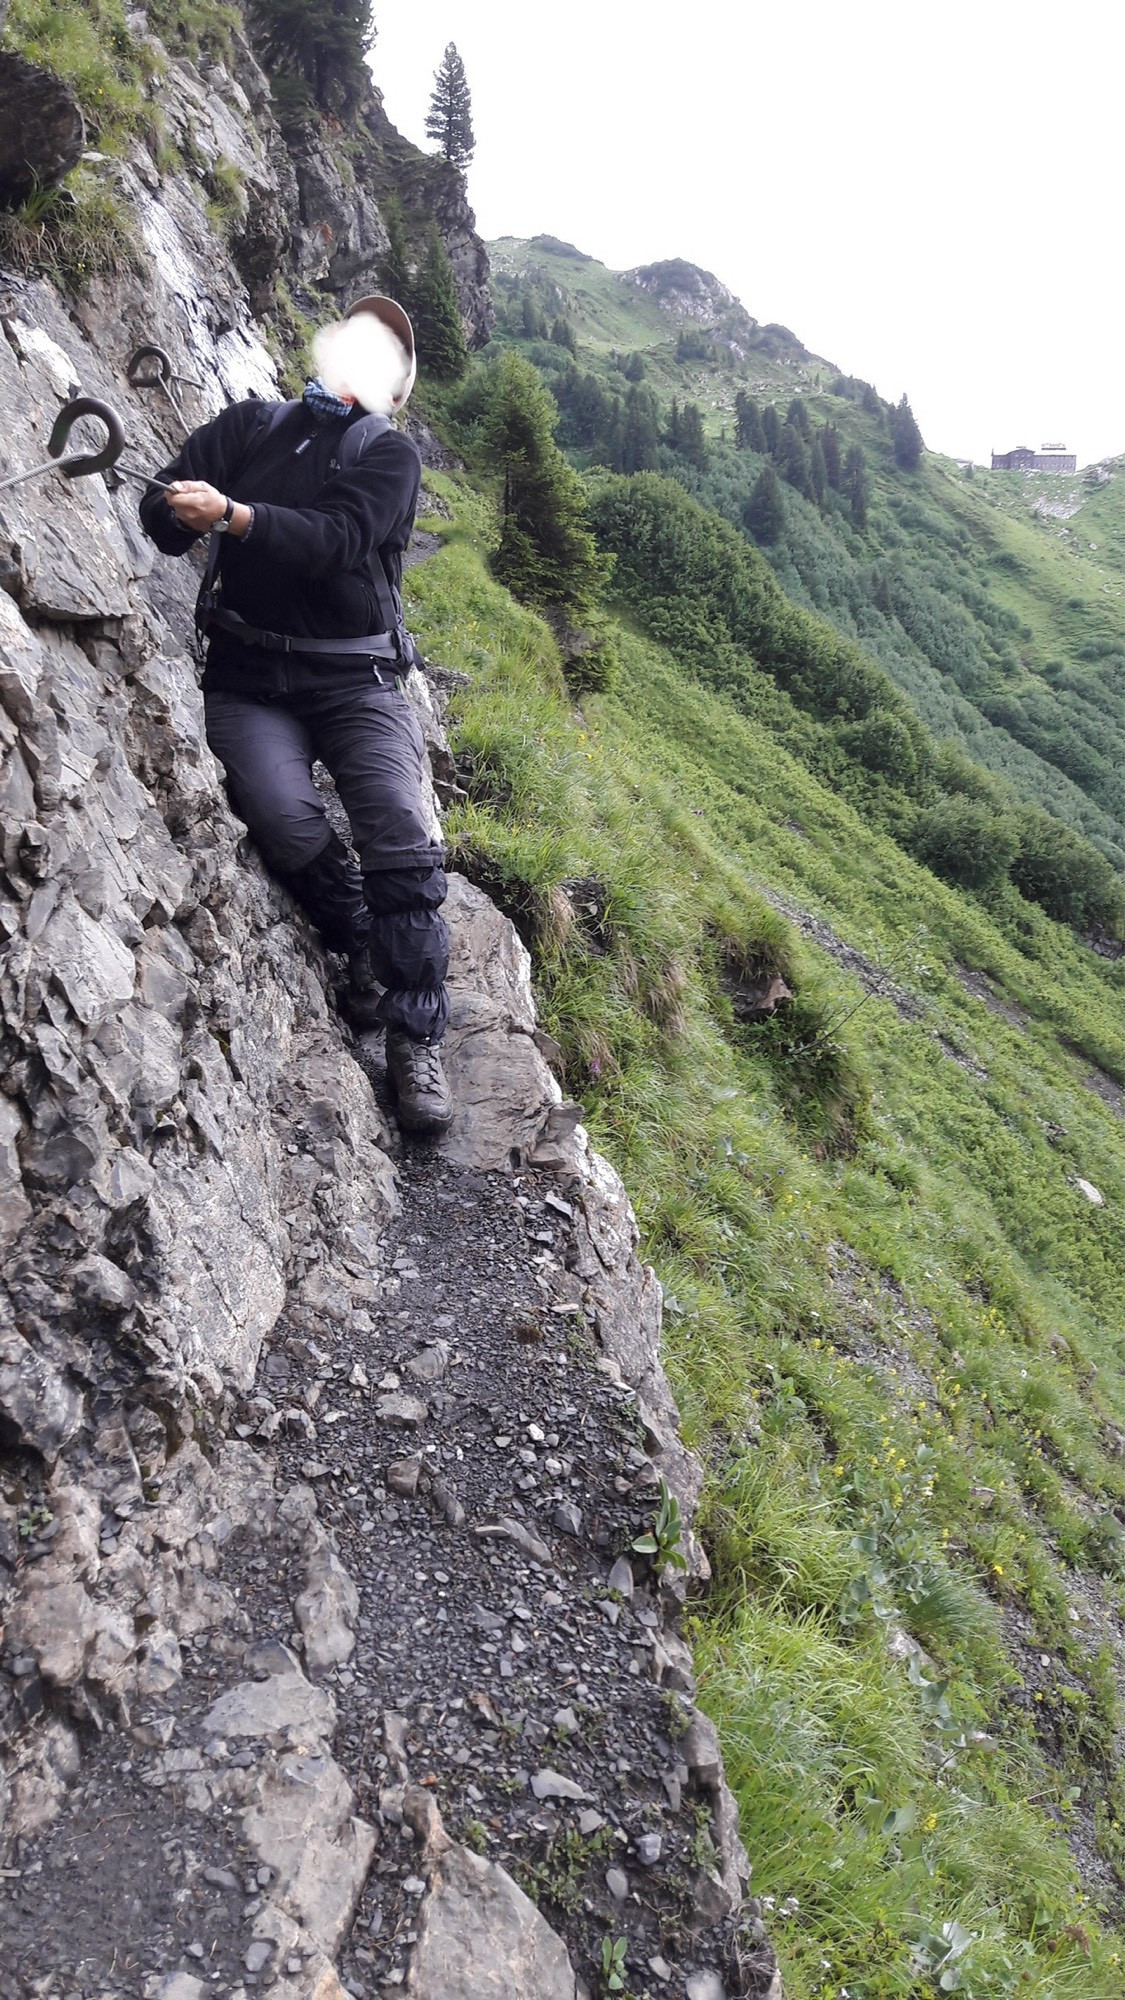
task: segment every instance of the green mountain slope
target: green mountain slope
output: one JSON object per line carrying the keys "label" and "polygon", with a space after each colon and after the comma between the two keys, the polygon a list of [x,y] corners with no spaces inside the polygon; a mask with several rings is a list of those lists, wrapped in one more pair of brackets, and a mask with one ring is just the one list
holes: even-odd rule
{"label": "green mountain slope", "polygon": [[[553,388],[563,413],[562,438],[578,461],[627,470],[629,399],[648,401],[656,415],[656,436],[642,441],[644,464],[677,476],[697,497],[739,526],[766,461],[762,452],[735,446],[736,400],[742,394],[783,417],[798,397],[813,442],[830,426],[844,456],[855,447],[863,454],[867,498],[862,524],[840,490],[815,495],[784,484],[784,528],[764,550],[789,596],[826,616],[886,671],[934,731],[1096,844],[1119,871],[1125,866],[1125,484],[1109,465],[1099,483],[965,471],[927,453],[914,471],[896,465],[890,408],[866,385],[845,379],[780,329],[760,329],[707,273],[690,289],[690,266],[656,266],[643,284],[540,237],[528,245],[508,239],[493,247],[501,309],[497,339],[523,345]],[[693,458],[668,443],[672,401],[700,411],[705,450]],[[1033,504],[1079,509],[1065,520],[1032,510]]]}
{"label": "green mountain slope", "polygon": [[[1125,1897],[1125,1798],[1121,1791],[1125,1581],[1125,1208],[1123,972],[1043,917],[1039,952],[1021,951],[978,904],[937,882],[724,692],[703,686],[675,655],[623,626],[619,685],[573,708],[548,629],[490,582],[481,554],[493,533],[478,496],[449,482],[443,552],[410,576],[411,618],[434,654],[469,677],[454,706],[465,801],[449,821],[456,860],[503,901],[528,941],[567,1087],[584,1098],[596,1140],[623,1171],[668,1297],[668,1359],[688,1427],[709,1468],[705,1520],[717,1587],[694,1632],[707,1702],[721,1728],[755,1871],[792,2000],[909,2000],[956,1988],[976,2000],[1106,2000],[1119,1989]],[[794,990],[787,1008],[755,1023],[747,1000],[776,974]]]}

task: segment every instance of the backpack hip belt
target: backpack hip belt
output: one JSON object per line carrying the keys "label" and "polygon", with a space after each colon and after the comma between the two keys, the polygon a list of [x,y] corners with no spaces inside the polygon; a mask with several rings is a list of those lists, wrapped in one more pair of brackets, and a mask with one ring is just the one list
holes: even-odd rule
{"label": "backpack hip belt", "polygon": [[204,632],[216,626],[232,635],[243,644],[285,654],[298,653],[319,656],[358,656],[401,665],[405,664],[404,650],[398,633],[385,632],[348,638],[317,638],[273,632],[250,626],[234,612],[213,604],[203,608],[200,624]]}

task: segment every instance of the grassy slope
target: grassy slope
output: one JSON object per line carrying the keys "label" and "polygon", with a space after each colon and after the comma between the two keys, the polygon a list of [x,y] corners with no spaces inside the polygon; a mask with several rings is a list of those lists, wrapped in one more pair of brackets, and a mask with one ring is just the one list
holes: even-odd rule
{"label": "grassy slope", "polygon": [[[629,288],[594,260],[578,262],[508,238],[497,247],[499,282],[532,287],[550,310],[564,309],[579,333],[578,365],[621,394],[626,386],[613,364],[614,350],[644,354],[647,385],[667,404],[673,395],[698,401],[714,446],[709,475],[684,474],[686,484],[736,521],[762,461],[719,441],[722,431],[733,437],[734,397],[740,387],[784,410],[794,395],[802,395],[815,423],[836,422],[844,444],[859,442],[867,457],[872,493],[868,528],[857,534],[842,507],[823,513],[787,490],[788,528],[778,548],[767,551],[788,594],[825,614],[884,666],[938,734],[956,738],[978,759],[1097,842],[1118,867],[1125,867],[1125,554],[1125,483],[1119,475],[1092,492],[1082,483],[986,473],[967,481],[952,463],[928,455],[915,475],[898,472],[882,419],[828,391],[835,371],[821,359],[748,354],[745,361],[675,362],[676,325],[647,294]],[[906,594],[940,622],[941,633],[923,632],[898,603],[895,616],[876,607],[873,583],[886,570],[903,577]],[[1060,496],[1083,505],[1070,523],[1031,515],[1030,500]],[[1095,754],[1076,763],[1057,739],[1075,728]],[[1010,704],[1002,727],[986,717],[979,705],[994,697]],[[1120,656],[1099,676],[1089,662],[1091,645]],[[1038,728],[1019,717],[1028,702],[1039,717]],[[1054,686],[1059,667],[1070,676],[1065,691]]]}
{"label": "grassy slope", "polygon": [[[489,582],[469,525],[411,580],[411,619],[441,659],[472,676],[456,707],[460,747],[473,766],[472,796],[450,825],[459,859],[507,903],[533,947],[542,1005],[599,1143],[623,1171],[669,1297],[668,1360],[690,1436],[708,1457],[707,1528],[718,1588],[696,1634],[707,1702],[722,1726],[750,1850],[793,1995],[902,1996],[934,1990],[928,1973],[964,1929],[963,1991],[1105,2000],[1120,1989],[1124,1796],[1111,1768],[1125,1668],[1119,1511],[1125,1501],[1125,1158],[1120,1121],[1089,1087],[1070,1041],[1125,1059],[1119,975],[1043,920],[1038,957],[1021,955],[980,910],[908,863],[761,732],[633,634],[623,634],[624,680],[614,696],[571,710],[545,629]],[[895,978],[921,1002],[916,1020],[876,997],[838,1026],[863,990],[816,946],[799,943],[755,886],[789,898],[876,961],[906,949]],[[738,1027],[720,977],[720,938],[787,970],[801,1029]],[[604,915],[591,936],[561,917],[557,885],[575,877],[603,884]],[[957,966],[983,970],[1016,1026],[967,991]],[[1073,1185],[1080,1173],[1107,1198],[1095,1209]]]}

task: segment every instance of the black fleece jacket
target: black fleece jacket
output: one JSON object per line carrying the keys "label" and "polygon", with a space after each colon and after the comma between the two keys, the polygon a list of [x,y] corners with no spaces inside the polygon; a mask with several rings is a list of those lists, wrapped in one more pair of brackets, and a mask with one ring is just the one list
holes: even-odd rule
{"label": "black fleece jacket", "polygon": [[[253,627],[297,636],[350,638],[389,630],[393,622],[389,584],[399,585],[402,556],[410,537],[420,486],[420,457],[412,441],[393,427],[368,446],[355,464],[341,471],[334,460],[344,431],[364,413],[318,424],[300,403],[270,426],[271,404],[256,400],[233,405],[187,439],[177,457],[157,474],[162,480],[203,479],[234,499],[254,506],[253,529],[247,538],[223,535],[219,566],[222,603]],[[270,652],[216,629],[210,640],[203,687],[274,697],[371,681],[371,666],[357,657]],[[150,538],[166,554],[183,555],[202,538],[181,527],[162,492],[150,487],[140,502],[141,521]]]}

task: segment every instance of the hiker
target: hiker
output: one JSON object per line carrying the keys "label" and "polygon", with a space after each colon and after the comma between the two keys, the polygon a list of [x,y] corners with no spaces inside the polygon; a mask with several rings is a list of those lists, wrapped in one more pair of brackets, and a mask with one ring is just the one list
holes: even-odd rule
{"label": "hiker", "polygon": [[[398,597],[402,557],[410,537],[420,486],[420,458],[414,443],[389,420],[410,395],[416,368],[411,322],[396,301],[366,296],[317,341],[336,339],[334,373],[325,366],[297,401],[279,404],[256,400],[238,402],[190,435],[174,461],[158,474],[173,490],[147,489],[139,508],[144,529],[164,553],[182,556],[209,535],[208,577],[198,619],[207,644],[203,685],[208,743],[225,770],[228,794],[268,865],[314,922],[328,948],[349,957],[344,1009],[357,1029],[385,1025],[388,1069],[402,1126],[416,1132],[441,1131],[453,1115],[438,1048],[448,1019],[444,854],[427,827],[421,795],[425,740],[401,682],[414,656]],[[330,824],[311,769],[318,757],[331,772],[350,820],[359,867]]]}

